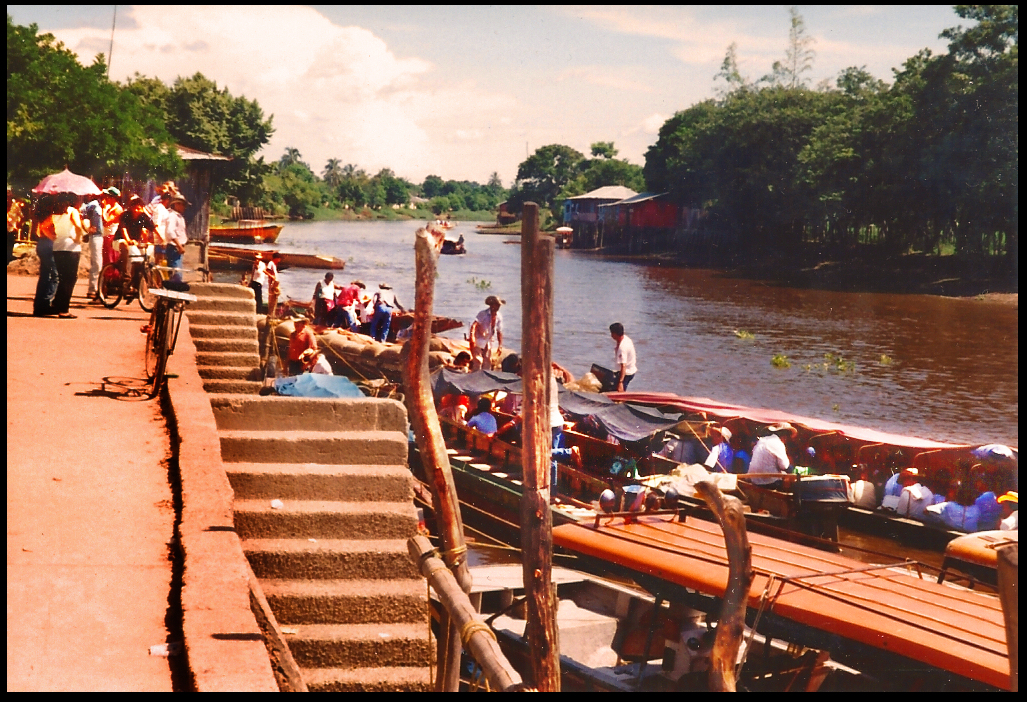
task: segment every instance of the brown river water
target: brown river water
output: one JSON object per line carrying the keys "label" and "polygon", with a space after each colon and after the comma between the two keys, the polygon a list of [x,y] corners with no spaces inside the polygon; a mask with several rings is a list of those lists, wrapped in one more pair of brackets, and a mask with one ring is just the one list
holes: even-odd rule
{"label": "brown river water", "polygon": [[[555,252],[556,281],[554,359],[579,376],[594,363],[610,366],[614,359],[608,324],[620,320],[637,347],[639,371],[630,389],[669,392],[776,410],[929,439],[976,444],[995,442],[1018,446],[1018,307],[985,300],[913,295],[847,293],[792,288],[731,277],[716,271],[683,268],[567,250]],[[476,234],[470,224],[460,224],[448,236],[465,235],[467,255],[440,257],[435,313],[463,320],[465,326],[446,335],[462,336],[490,293],[503,298],[504,347],[520,349],[520,246],[516,237]],[[372,289],[385,280],[393,285],[401,303],[412,304],[414,283],[413,240],[418,223],[406,222],[317,222],[286,225],[277,243],[284,250],[335,255],[348,261],[336,283],[360,278]],[[293,269],[282,273],[284,294],[308,301],[324,271]],[[774,356],[785,356],[790,367],[774,367]]]}

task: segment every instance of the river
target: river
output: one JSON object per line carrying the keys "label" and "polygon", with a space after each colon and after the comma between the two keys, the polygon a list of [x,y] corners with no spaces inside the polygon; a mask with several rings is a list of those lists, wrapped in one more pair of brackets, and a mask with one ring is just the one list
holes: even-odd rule
{"label": "river", "polygon": [[[607,327],[619,320],[636,345],[639,370],[630,390],[663,391],[770,409],[941,441],[1018,445],[1018,306],[973,299],[910,295],[848,293],[798,289],[731,277],[719,272],[621,260],[586,252],[562,250],[555,254],[555,332],[553,358],[580,377],[594,362],[612,366],[613,346]],[[519,349],[521,340],[520,249],[517,237],[476,234],[471,224],[459,224],[448,236],[465,235],[467,255],[440,257],[435,313],[465,321],[465,327],[446,335],[460,337],[491,293],[503,298],[504,347]],[[282,250],[334,255],[348,261],[336,282],[362,279],[372,291],[380,281],[391,283],[403,305],[413,302],[414,278],[413,241],[418,222],[338,222],[288,223],[277,242]],[[308,301],[324,271],[293,269],[281,273],[284,294]],[[774,356],[787,358],[788,368],[772,365]]]}

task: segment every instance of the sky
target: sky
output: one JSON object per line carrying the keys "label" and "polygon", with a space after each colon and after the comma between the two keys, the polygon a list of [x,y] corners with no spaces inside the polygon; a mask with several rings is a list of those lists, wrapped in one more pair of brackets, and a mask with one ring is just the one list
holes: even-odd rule
{"label": "sky", "polygon": [[[667,117],[715,95],[720,81],[714,80],[730,44],[735,44],[742,74],[754,80],[770,72],[773,61],[785,58],[790,22],[788,6],[407,6],[117,6],[110,79],[121,81],[137,73],[170,82],[200,72],[234,94],[257,100],[276,130],[261,155],[272,162],[293,146],[319,175],[330,157],[374,173],[385,167],[418,184],[428,175],[485,183],[494,171],[509,187],[522,160],[539,146],[567,144],[587,155],[593,142],[614,141],[620,157],[640,165]],[[947,43],[938,36],[945,29],[966,23],[948,6],[797,6],[816,53],[809,83],[832,82],[845,67],[863,67],[876,77],[891,82],[892,70],[924,48],[944,53]],[[41,31],[52,33],[87,64],[110,49],[114,5],[8,5],[8,13],[18,25],[37,24]]]}

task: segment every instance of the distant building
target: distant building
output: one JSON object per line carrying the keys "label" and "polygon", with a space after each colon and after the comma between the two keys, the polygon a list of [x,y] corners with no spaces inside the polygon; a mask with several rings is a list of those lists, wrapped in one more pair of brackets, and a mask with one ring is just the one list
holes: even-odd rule
{"label": "distant building", "polygon": [[563,204],[563,224],[574,229],[573,244],[574,248],[597,248],[602,246],[598,223],[600,207],[621,201],[636,196],[636,192],[624,186],[605,186],[584,194],[566,199]]}
{"label": "distant building", "polygon": [[514,223],[519,219],[518,215],[510,212],[508,208],[508,201],[503,201],[497,205],[497,225],[506,225]]}

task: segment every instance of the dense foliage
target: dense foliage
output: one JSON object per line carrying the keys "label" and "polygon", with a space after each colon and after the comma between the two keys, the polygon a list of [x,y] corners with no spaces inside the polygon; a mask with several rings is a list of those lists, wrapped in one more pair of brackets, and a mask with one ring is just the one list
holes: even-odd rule
{"label": "dense foliage", "polygon": [[181,171],[182,164],[174,150],[174,141],[158,111],[142,103],[136,95],[123,90],[107,79],[105,62],[101,54],[89,67],[82,66],[74,54],[49,34],[39,34],[37,25],[17,26],[7,15],[7,182],[30,188],[47,174],[59,171],[66,166],[74,172],[90,176],[96,180],[128,170],[139,175],[158,177],[173,176]]}
{"label": "dense foliage", "polygon": [[787,247],[806,242],[843,247],[869,242],[893,252],[954,250],[958,254],[1006,253],[1015,264],[1018,221],[1018,15],[1017,6],[957,6],[958,15],[976,21],[975,27],[946,30],[949,52],[936,57],[927,49],[906,61],[889,86],[858,67],[844,70],[833,87],[808,88],[801,77],[814,57],[799,17],[793,12],[787,61],[776,63],[772,73],[752,83],[739,73],[731,46],[718,76],[727,82],[720,99],[706,101],[674,115],[661,128],[658,141],[646,154],[645,177],[650,190],[673,192],[680,201],[707,208],[713,226],[731,230],[749,244]]}
{"label": "dense foliage", "polygon": [[533,202],[552,211],[554,217],[558,218],[563,201],[567,198],[583,194],[604,186],[622,185],[639,192],[646,188],[641,167],[615,158],[617,151],[612,142],[596,142],[590,146],[593,158],[589,159],[576,150],[568,146],[556,144],[541,147],[519,165],[515,187],[510,196],[510,210],[518,213],[525,202]]}

